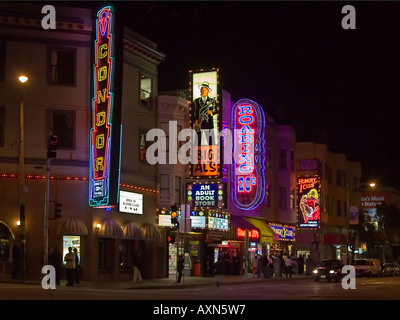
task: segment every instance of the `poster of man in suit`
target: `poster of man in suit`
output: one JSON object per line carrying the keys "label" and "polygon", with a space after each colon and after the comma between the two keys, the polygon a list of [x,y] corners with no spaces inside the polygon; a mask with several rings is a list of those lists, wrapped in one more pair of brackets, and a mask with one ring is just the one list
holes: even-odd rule
{"label": "poster of man in suit", "polygon": [[196,160],[192,166],[192,175],[195,177],[217,177],[219,174],[218,158],[219,159],[219,147],[218,139],[219,122],[218,69],[212,69],[207,71],[191,72],[191,91],[192,95],[191,104],[191,120],[192,128],[196,133],[198,150],[195,154]]}

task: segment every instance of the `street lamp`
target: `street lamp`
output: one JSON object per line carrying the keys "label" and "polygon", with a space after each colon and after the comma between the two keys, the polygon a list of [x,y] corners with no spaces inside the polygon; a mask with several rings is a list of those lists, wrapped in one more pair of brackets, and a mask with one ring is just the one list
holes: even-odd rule
{"label": "street lamp", "polygon": [[[347,258],[349,255],[349,249],[348,251],[349,245],[349,241],[350,243],[349,236],[349,229],[350,207],[349,202],[350,194],[349,183],[349,179],[347,179],[346,184],[346,199],[347,203],[346,204],[347,208],[346,225],[346,252]],[[377,185],[373,182],[367,183],[364,182],[357,185],[353,186],[351,190],[352,192],[360,187],[368,185],[369,187],[373,188]]]}
{"label": "street lamp", "polygon": [[19,198],[20,226],[20,247],[21,257],[20,262],[21,278],[24,279],[25,277],[25,259],[26,255],[25,234],[25,183],[24,160],[24,99],[23,88],[24,84],[28,81],[28,77],[26,75],[22,75],[18,78],[21,84],[20,114],[20,137],[19,160]]}

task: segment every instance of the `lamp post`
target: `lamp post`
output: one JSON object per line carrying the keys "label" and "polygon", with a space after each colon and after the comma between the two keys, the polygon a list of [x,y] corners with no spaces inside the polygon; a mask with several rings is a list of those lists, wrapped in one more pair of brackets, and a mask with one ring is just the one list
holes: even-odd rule
{"label": "lamp post", "polygon": [[24,99],[23,88],[24,84],[28,81],[28,76],[22,75],[18,78],[21,84],[20,114],[20,137],[19,160],[19,202],[20,224],[20,251],[21,255],[20,264],[21,278],[24,279],[25,277],[25,260],[26,256],[25,233],[25,183],[24,160],[24,103]]}
{"label": "lamp post", "polygon": [[[346,252],[347,258],[349,255],[349,249],[348,251],[350,240],[349,233],[349,229],[350,207],[349,203],[350,199],[349,179],[347,177],[346,184],[346,210],[347,214],[346,219]],[[372,188],[375,187],[376,184],[372,182],[370,183],[361,183],[356,185],[351,188],[351,192],[355,191],[353,190],[362,186],[366,186],[367,185]]]}

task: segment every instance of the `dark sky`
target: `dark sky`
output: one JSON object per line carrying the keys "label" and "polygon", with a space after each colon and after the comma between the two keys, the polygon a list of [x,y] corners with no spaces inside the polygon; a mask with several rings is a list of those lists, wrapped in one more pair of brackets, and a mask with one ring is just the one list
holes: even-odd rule
{"label": "dark sky", "polygon": [[[398,124],[400,117],[400,2],[236,2],[156,2],[122,2],[129,27],[157,44],[159,50],[166,54],[166,60],[159,66],[159,91],[187,88],[189,79],[188,70],[193,69],[216,67],[220,68],[220,83],[223,89],[231,93],[233,101],[243,98],[250,98],[259,103],[276,122],[293,125],[296,129],[298,141],[310,141],[326,143],[331,151],[346,154],[350,160],[362,162],[364,181],[375,180],[379,185],[400,188],[400,129]],[[353,5],[356,11],[356,30],[343,30],[341,23],[343,16],[342,7],[347,4]]]}

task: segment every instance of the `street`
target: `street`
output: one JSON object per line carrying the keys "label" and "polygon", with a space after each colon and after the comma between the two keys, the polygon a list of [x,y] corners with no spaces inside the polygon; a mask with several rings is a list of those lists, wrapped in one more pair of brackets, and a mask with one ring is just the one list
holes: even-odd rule
{"label": "street", "polygon": [[304,279],[288,279],[277,281],[273,279],[266,281],[262,280],[258,282],[239,284],[226,284],[219,287],[212,285],[193,287],[178,286],[170,288],[148,289],[123,289],[97,288],[81,286],[70,287],[59,286],[54,290],[45,290],[39,285],[30,284],[0,283],[0,300],[154,300],[173,300],[177,301],[184,300],[242,300],[359,300],[400,300],[400,277],[356,278],[356,289],[343,289],[340,282],[314,282],[312,278]]}

